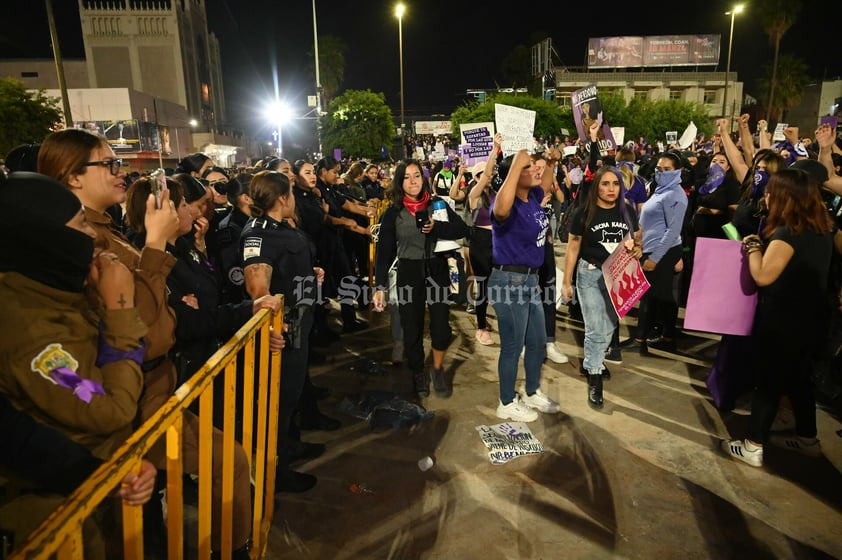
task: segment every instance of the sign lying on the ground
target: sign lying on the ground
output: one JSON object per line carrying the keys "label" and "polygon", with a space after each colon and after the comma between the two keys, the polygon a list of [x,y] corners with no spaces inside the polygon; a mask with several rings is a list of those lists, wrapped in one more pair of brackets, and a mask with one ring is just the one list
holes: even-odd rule
{"label": "sign lying on the ground", "polygon": [[521,422],[507,422],[492,426],[482,425],[476,427],[484,444],[489,449],[488,453],[491,463],[495,465],[504,464],[511,460],[522,456],[543,453],[544,449],[542,444],[537,439],[526,424]]}

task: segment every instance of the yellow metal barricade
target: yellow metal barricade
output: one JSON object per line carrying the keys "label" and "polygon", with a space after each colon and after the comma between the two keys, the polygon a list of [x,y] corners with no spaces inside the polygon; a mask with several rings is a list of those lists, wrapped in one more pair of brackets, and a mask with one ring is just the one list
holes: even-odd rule
{"label": "yellow metal barricade", "polygon": [[[49,559],[54,553],[59,560],[80,560],[84,558],[82,531],[83,524],[131,471],[139,472],[141,460],[161,437],[166,437],[167,474],[167,531],[169,560],[182,558],[184,552],[182,474],[182,417],[193,402],[199,400],[199,467],[198,550],[199,558],[208,558],[210,554],[211,530],[212,432],[214,377],[224,375],[223,469],[221,558],[230,558],[233,546],[231,538],[235,442],[237,355],[243,353],[244,372],[254,372],[254,376],[244,375],[242,402],[243,433],[242,442],[254,480],[253,524],[251,558],[261,558],[265,553],[274,512],[274,489],[281,366],[281,353],[269,353],[269,329],[282,332],[283,308],[276,316],[264,308],[247,323],[197,372],[102,465],[54,511],[26,540],[15,547],[10,560]],[[144,556],[142,507],[122,503],[122,516],[124,559],[142,560]],[[254,389],[258,392],[255,409]],[[254,357],[259,344],[259,356]]]}

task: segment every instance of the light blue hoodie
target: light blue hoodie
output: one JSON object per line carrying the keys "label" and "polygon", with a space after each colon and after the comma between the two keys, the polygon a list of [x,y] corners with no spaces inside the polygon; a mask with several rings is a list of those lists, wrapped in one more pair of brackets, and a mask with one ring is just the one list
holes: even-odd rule
{"label": "light blue hoodie", "polygon": [[663,171],[657,179],[658,185],[654,193],[643,205],[640,216],[640,225],[643,230],[643,254],[649,254],[648,258],[657,264],[668,250],[682,243],[681,232],[688,203],[688,198],[681,186],[681,170]]}

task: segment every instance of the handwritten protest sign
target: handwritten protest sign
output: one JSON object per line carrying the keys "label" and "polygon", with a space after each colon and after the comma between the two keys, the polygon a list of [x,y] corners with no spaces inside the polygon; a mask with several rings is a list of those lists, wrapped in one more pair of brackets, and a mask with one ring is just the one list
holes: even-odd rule
{"label": "handwritten protest sign", "polygon": [[511,155],[522,149],[532,150],[534,143],[534,128],[536,112],[516,107],[500,104],[495,104],[495,121],[497,129],[503,135],[503,143],[502,148],[504,155]]}
{"label": "handwritten protest sign", "polygon": [[461,137],[460,147],[464,166],[470,167],[482,161],[486,161],[491,156],[491,152],[493,148],[494,123],[489,122],[483,123],[468,123],[460,125]]}
{"label": "handwritten protest sign", "polygon": [[488,455],[492,464],[499,465],[521,456],[543,453],[543,446],[532,433],[527,425],[521,422],[506,422],[504,423],[490,426],[482,425],[476,427],[483,442],[489,450]]}
{"label": "handwritten protest sign", "polygon": [[631,239],[627,234],[623,243],[619,243],[615,249],[604,262],[602,268],[603,276],[614,308],[619,318],[623,318],[643,296],[650,286],[643,272],[639,262],[626,249],[626,242]]}
{"label": "handwritten protest sign", "polygon": [[785,140],[784,129],[790,126],[786,123],[778,123],[773,133],[772,141],[776,142]]}

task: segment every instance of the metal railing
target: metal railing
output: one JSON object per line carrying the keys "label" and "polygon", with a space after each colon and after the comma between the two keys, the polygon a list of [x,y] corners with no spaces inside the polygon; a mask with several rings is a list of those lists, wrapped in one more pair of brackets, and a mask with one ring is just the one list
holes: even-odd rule
{"label": "metal railing", "polygon": [[[221,558],[230,558],[232,550],[232,526],[237,388],[237,356],[243,352],[243,371],[255,374],[243,376],[242,403],[242,444],[253,476],[254,492],[251,558],[261,558],[265,553],[274,512],[274,487],[276,463],[277,425],[280,392],[281,354],[268,352],[270,328],[282,333],[283,309],[274,315],[264,309],[255,315],[186,382],[177,389],[172,397],[151,417],[138,428],[125,443],[31,533],[27,539],[13,550],[10,560],[45,560],[55,553],[58,560],[80,560],[84,558],[82,528],[84,523],[130,472],[139,472],[141,460],[162,437],[166,436],[167,478],[167,547],[169,560],[182,558],[184,538],[182,479],[182,419],[189,406],[199,400],[198,558],[209,558],[211,551],[211,505],[214,380],[221,372],[224,376],[224,405],[221,529]],[[123,550],[125,560],[143,560],[144,551],[142,506],[132,506],[122,503]],[[257,398],[255,411],[255,379],[257,383]],[[260,355],[255,357],[258,339]]]}

